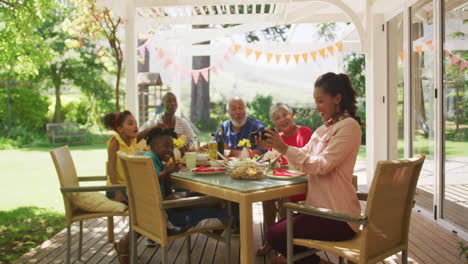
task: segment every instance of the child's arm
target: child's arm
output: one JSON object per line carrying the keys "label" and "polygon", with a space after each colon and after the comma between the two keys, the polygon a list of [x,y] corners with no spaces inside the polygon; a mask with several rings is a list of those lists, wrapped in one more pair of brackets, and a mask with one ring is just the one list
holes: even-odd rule
{"label": "child's arm", "polygon": [[[113,139],[112,139],[109,145],[107,150],[108,152],[108,174],[111,184],[118,184],[117,179],[117,174],[116,170],[117,162],[117,151],[119,150],[119,146],[118,142],[115,138]],[[115,191],[115,198],[113,198],[117,201],[126,201],[126,200],[121,191]]]}

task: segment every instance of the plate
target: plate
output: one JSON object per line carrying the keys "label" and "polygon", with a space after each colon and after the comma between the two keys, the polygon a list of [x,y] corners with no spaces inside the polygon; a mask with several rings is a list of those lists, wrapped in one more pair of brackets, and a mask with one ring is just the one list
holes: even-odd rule
{"label": "plate", "polygon": [[196,171],[192,170],[193,173],[199,175],[205,175],[218,174],[225,173],[226,171],[226,169],[222,167],[211,167],[211,169],[224,169],[221,171]]}
{"label": "plate", "polygon": [[291,169],[290,169],[286,171],[289,171],[287,172],[298,174],[297,176],[277,176],[273,175],[273,171],[269,171],[265,174],[266,176],[266,177],[274,179],[283,180],[294,179],[300,177],[304,177],[307,175],[299,175],[304,173],[302,172],[297,170]]}

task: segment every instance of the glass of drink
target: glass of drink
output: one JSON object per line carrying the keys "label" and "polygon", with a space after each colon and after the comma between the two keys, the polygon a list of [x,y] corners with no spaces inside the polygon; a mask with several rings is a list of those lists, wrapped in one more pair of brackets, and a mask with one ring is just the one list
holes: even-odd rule
{"label": "glass of drink", "polygon": [[196,160],[197,156],[196,152],[186,152],[184,156],[185,161],[187,170],[191,171],[192,169],[196,168]]}

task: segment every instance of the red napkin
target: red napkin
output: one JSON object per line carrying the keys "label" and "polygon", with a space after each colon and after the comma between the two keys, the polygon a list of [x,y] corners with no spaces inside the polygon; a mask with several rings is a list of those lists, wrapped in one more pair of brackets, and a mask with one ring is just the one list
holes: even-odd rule
{"label": "red napkin", "polygon": [[226,170],[226,168],[218,168],[214,169],[210,167],[207,167],[201,166],[197,168],[192,170],[194,172],[221,172]]}
{"label": "red napkin", "polygon": [[300,174],[294,173],[284,169],[280,168],[275,168],[273,171],[273,175],[276,176],[281,176],[292,177],[303,176],[306,174],[304,173]]}

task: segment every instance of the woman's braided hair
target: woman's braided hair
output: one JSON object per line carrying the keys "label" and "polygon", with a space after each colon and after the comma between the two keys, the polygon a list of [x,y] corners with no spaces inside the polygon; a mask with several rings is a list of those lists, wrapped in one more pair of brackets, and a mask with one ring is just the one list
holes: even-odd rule
{"label": "woman's braided hair", "polygon": [[324,92],[333,96],[340,94],[341,96],[341,100],[339,106],[340,115],[346,112],[353,118],[361,125],[362,125],[360,118],[356,116],[357,106],[357,92],[353,88],[351,82],[349,78],[346,74],[336,74],[332,72],[329,72],[322,75],[316,80],[314,84],[315,88],[321,88]]}
{"label": "woman's braided hair", "polygon": [[175,133],[173,129],[169,129],[165,128],[156,127],[152,129],[151,129],[145,138],[146,142],[147,145],[150,146],[153,140],[158,137],[163,136],[169,136],[175,138],[177,138],[177,134]]}

